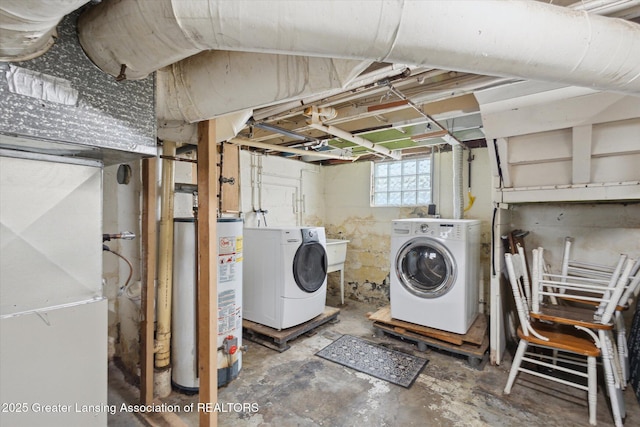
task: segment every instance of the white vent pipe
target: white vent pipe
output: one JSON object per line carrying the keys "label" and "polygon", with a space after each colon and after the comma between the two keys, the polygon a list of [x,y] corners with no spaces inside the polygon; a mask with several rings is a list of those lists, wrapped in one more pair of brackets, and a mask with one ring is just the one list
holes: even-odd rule
{"label": "white vent pipe", "polygon": [[183,60],[163,69],[158,72],[157,115],[159,119],[170,120],[183,120],[191,123],[209,119],[230,112],[239,111],[248,108],[258,108],[323,93],[331,94],[337,90],[341,90],[367,68],[372,63],[368,61],[285,55],[260,54],[241,52],[218,51],[206,51]]}
{"label": "white vent pipe", "polygon": [[568,6],[570,8],[576,10],[583,10],[593,14],[604,15],[609,15],[613,14],[640,6],[640,0],[582,0]]}
{"label": "white vent pipe", "polygon": [[18,0],[1,0],[0,6],[0,61],[10,61],[15,62],[28,60],[44,54],[53,44],[56,36],[56,27],[63,17],[88,2],[88,0],[56,0],[40,1]]}
{"label": "white vent pipe", "polygon": [[506,77],[556,82],[602,90],[640,94],[640,64],[635,53],[640,51],[640,26],[632,22],[593,15],[540,2],[504,1],[338,1],[274,1],[264,2],[209,0],[176,1],[166,0],[123,0],[116,2],[104,1],[81,16],[79,24],[79,38],[88,56],[104,71],[115,76],[119,74],[122,64],[126,65],[126,78],[135,79],[204,50],[227,50],[358,59],[409,64]]}
{"label": "white vent pipe", "polygon": [[453,219],[462,219],[464,210],[463,181],[463,156],[464,152],[462,147],[460,144],[452,145],[453,173]]}

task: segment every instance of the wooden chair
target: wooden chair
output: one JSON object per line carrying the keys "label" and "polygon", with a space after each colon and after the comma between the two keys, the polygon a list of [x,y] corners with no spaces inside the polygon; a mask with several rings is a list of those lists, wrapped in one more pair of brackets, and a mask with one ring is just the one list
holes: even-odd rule
{"label": "wooden chair", "polygon": [[[620,374],[622,378],[622,387],[625,388],[630,376],[629,359],[626,328],[623,316],[623,312],[634,306],[634,302],[640,292],[640,259],[638,257],[629,275],[628,283],[614,314],[614,333],[616,334],[617,352],[619,359]],[[561,275],[590,278],[597,280],[608,280],[611,287],[615,286],[615,280],[612,281],[620,270],[625,260],[622,256],[616,266],[583,262],[571,258],[571,251],[574,241],[573,237],[566,237],[562,261]],[[598,302],[569,298],[563,300],[574,305],[597,305]],[[577,291],[566,290],[565,293],[573,294]],[[590,294],[583,292],[583,296]]]}
{"label": "wooden chair", "polygon": [[[509,395],[518,373],[522,372],[552,381],[567,385],[588,392],[589,421],[590,425],[596,425],[597,379],[596,359],[601,356],[600,344],[597,336],[588,329],[578,325],[568,328],[562,326],[531,322],[523,285],[526,280],[522,280],[526,275],[526,262],[519,254],[515,255],[508,253],[504,257],[520,324],[517,333],[520,340],[513,361],[504,393]],[[527,351],[531,349],[549,349],[554,351],[553,356]],[[547,369],[552,370],[550,373],[529,369],[524,362]],[[563,373],[564,378],[552,374],[553,372]],[[584,359],[576,362],[575,357]],[[587,378],[587,385],[582,384]]]}
{"label": "wooden chair", "polygon": [[[544,271],[543,249],[539,248],[533,251],[532,284],[532,304],[530,316],[535,319],[558,324],[579,326],[597,334],[597,341],[601,351],[606,383],[616,426],[621,426],[625,411],[622,391],[626,384],[613,338],[614,320],[617,307],[629,288],[627,284],[635,263],[625,255],[621,255],[619,263],[608,279],[551,274]],[[559,301],[565,300],[578,301],[588,304],[597,304],[588,308],[575,307],[559,304],[550,304],[545,302],[545,297],[552,297]]]}

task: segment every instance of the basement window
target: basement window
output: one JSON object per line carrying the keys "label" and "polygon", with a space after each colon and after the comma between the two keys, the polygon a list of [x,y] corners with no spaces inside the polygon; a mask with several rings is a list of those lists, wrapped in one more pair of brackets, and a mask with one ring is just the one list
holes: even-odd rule
{"label": "basement window", "polygon": [[432,196],[432,158],[431,156],[397,161],[372,163],[371,198],[371,206],[381,207],[386,206],[418,206],[431,204]]}

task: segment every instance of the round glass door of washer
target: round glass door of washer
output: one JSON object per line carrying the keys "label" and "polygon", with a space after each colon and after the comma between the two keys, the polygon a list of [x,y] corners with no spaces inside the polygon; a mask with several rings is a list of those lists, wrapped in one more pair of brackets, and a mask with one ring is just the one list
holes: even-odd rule
{"label": "round glass door of washer", "polygon": [[327,274],[327,255],[323,245],[317,242],[310,242],[308,243],[303,243],[298,249],[294,257],[293,268],[294,279],[300,289],[308,293],[312,293],[320,289],[325,281]]}
{"label": "round glass door of washer", "polygon": [[455,261],[449,250],[445,246],[434,240],[423,238],[416,238],[406,243],[399,251],[396,258],[396,272],[402,286],[414,295],[424,298],[437,298],[447,293],[455,283],[456,275]]}

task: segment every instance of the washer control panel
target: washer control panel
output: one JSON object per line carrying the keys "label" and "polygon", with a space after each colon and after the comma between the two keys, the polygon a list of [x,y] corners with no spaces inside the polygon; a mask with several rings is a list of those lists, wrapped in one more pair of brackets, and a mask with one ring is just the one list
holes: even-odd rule
{"label": "washer control panel", "polygon": [[457,240],[463,238],[462,228],[459,224],[447,223],[444,222],[440,223],[417,223],[413,233],[419,235],[424,235],[446,239],[453,239]]}
{"label": "washer control panel", "polygon": [[304,243],[308,243],[319,242],[319,238],[317,230],[313,228],[302,228],[301,231],[302,235],[302,239]]}

